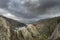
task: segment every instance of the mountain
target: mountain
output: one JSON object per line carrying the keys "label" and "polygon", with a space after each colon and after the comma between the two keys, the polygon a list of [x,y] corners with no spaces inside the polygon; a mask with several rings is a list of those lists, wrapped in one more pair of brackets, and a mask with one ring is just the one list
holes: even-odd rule
{"label": "mountain", "polygon": [[[36,29],[39,29],[39,31],[41,34],[42,36],[43,34],[42,40],[58,40],[56,39],[60,40],[60,39],[57,38],[60,38],[60,36],[57,35],[60,35],[59,30],[60,32],[59,28],[60,29],[59,27],[60,27],[60,20],[60,16],[58,17],[56,17],[48,19],[41,20],[33,24],[34,25],[38,28]],[[59,26],[58,26],[58,25],[59,25]]]}
{"label": "mountain", "polygon": [[7,21],[5,22],[7,22],[12,26],[18,27],[21,26],[19,27],[26,26],[26,24],[25,24],[12,19],[5,17],[1,15],[0,14],[0,18],[3,18],[0,20],[4,20],[3,19]]}
{"label": "mountain", "polygon": [[35,23],[26,25],[26,24],[18,22],[18,21],[5,17],[1,15],[0,16],[0,40],[60,40],[59,38],[60,38],[59,34],[60,35],[59,31],[60,32],[59,28],[60,30],[60,17],[58,17],[47,19],[41,20]]}
{"label": "mountain", "polygon": [[[18,30],[18,28],[26,26],[26,24],[18,22],[18,21],[11,19],[8,18],[1,15],[0,16],[0,40],[10,40],[10,38],[12,30],[15,30],[13,31]],[[13,35],[14,35],[14,34],[13,33]]]}

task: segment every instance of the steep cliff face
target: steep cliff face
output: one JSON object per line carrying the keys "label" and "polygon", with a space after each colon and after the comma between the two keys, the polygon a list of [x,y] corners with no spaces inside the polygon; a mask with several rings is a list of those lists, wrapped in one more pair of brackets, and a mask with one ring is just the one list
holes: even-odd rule
{"label": "steep cliff face", "polygon": [[[58,36],[59,34],[56,33],[59,33],[59,31],[58,31],[60,28],[59,29],[60,25],[59,25],[60,24],[60,17],[51,18],[51,19],[44,19],[44,20],[41,20],[33,24],[37,27],[37,29],[40,29],[38,30],[42,36],[42,40],[55,40],[58,39],[59,37],[56,38],[56,36]],[[58,26],[59,25],[59,27]],[[54,37],[54,38],[53,37]],[[56,38],[56,39],[55,38]],[[60,39],[59,39],[60,40]]]}
{"label": "steep cliff face", "polygon": [[49,39],[50,40],[60,40],[60,22],[57,26],[56,24],[56,27],[54,31]]}
{"label": "steep cliff face", "polygon": [[[13,35],[15,36],[14,34],[16,33],[14,31],[17,31],[18,29],[16,29],[22,27],[26,26],[25,24],[16,21],[5,17],[0,15],[0,40],[14,40],[12,38]],[[14,34],[13,34],[14,33]],[[14,38],[15,38],[15,37]]]}

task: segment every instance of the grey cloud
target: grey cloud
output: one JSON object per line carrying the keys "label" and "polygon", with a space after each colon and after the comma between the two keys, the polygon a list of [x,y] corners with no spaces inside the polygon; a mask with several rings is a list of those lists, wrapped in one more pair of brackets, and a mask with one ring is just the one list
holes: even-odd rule
{"label": "grey cloud", "polygon": [[[32,3],[29,1],[27,3],[26,0],[25,1],[23,0],[22,0],[23,3],[24,1],[23,5],[21,2],[22,1],[20,1],[18,0],[19,1],[14,0],[9,2],[11,3],[8,5],[8,9],[12,11],[18,12],[20,15],[21,13],[27,16],[28,18],[27,14],[28,15],[36,14],[34,15],[39,14],[44,14],[44,13],[46,10],[46,8],[50,8],[59,4],[60,6],[60,1],[58,0],[57,1],[53,0],[38,0],[37,4],[35,1]],[[39,6],[36,5],[39,4]],[[35,2],[35,3],[34,4],[34,2]],[[37,6],[37,7],[36,8],[36,6]]]}
{"label": "grey cloud", "polygon": [[[35,22],[41,19],[45,19],[45,18],[52,18],[52,17],[60,16],[60,0],[0,0],[0,8],[5,11],[2,11],[2,14],[0,9],[0,14],[1,14],[5,16],[5,15],[10,15],[10,16],[6,16],[10,18],[12,18],[19,21],[24,23],[32,23],[32,22]],[[6,11],[4,14],[3,12]],[[11,15],[12,15],[12,16]],[[11,17],[10,17],[11,16]]]}
{"label": "grey cloud", "polygon": [[9,0],[0,0],[0,7],[2,8],[6,8],[7,6],[7,4]]}

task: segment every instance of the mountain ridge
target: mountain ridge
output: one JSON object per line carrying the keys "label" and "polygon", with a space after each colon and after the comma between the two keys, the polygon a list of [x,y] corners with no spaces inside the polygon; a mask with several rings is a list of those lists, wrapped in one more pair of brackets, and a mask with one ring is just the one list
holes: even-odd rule
{"label": "mountain ridge", "polygon": [[[56,30],[56,28],[60,29],[59,27],[60,26],[59,23],[60,23],[60,17],[50,18],[50,19],[44,19],[44,20],[41,20],[37,22],[32,24],[25,25],[24,23],[17,22],[16,20],[12,20],[12,19],[7,18],[3,16],[0,16],[0,34],[1,34],[0,36],[0,40],[6,39],[5,40],[54,40],[55,39],[55,40],[58,39],[58,37],[55,39],[54,35],[55,36],[55,34],[58,35],[56,34],[57,32],[56,31],[58,31],[59,32],[58,30]],[[3,38],[1,39],[1,35]],[[15,34],[13,35],[13,34]],[[58,26],[59,25],[59,26]],[[56,31],[55,30],[56,30]],[[55,32],[54,31],[55,31]],[[2,35],[3,34],[3,35]],[[52,36],[53,35],[53,36]],[[5,37],[4,37],[5,36]],[[53,37],[54,37],[54,38]]]}

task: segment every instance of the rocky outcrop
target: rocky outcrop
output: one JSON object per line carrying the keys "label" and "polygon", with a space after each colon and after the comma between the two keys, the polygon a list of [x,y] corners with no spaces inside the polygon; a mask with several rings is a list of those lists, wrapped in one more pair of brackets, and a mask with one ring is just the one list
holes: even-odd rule
{"label": "rocky outcrop", "polygon": [[27,26],[24,24],[11,19],[1,16],[0,17],[0,40],[38,40],[36,39],[40,40],[41,37],[40,34],[37,29],[33,24],[30,24]]}
{"label": "rocky outcrop", "polygon": [[38,40],[36,39],[40,40],[41,36],[40,38],[40,34],[34,25],[31,24],[27,26],[25,24],[17,22],[17,21],[3,17],[4,16],[0,16],[0,40]]}
{"label": "rocky outcrop", "polygon": [[15,31],[18,29],[16,28],[22,27],[27,25],[24,24],[11,19],[7,18],[3,16],[0,16],[0,40],[17,40],[17,36],[15,35],[17,35]]}
{"label": "rocky outcrop", "polygon": [[49,39],[50,40],[60,40],[60,22],[56,27],[54,31]]}

